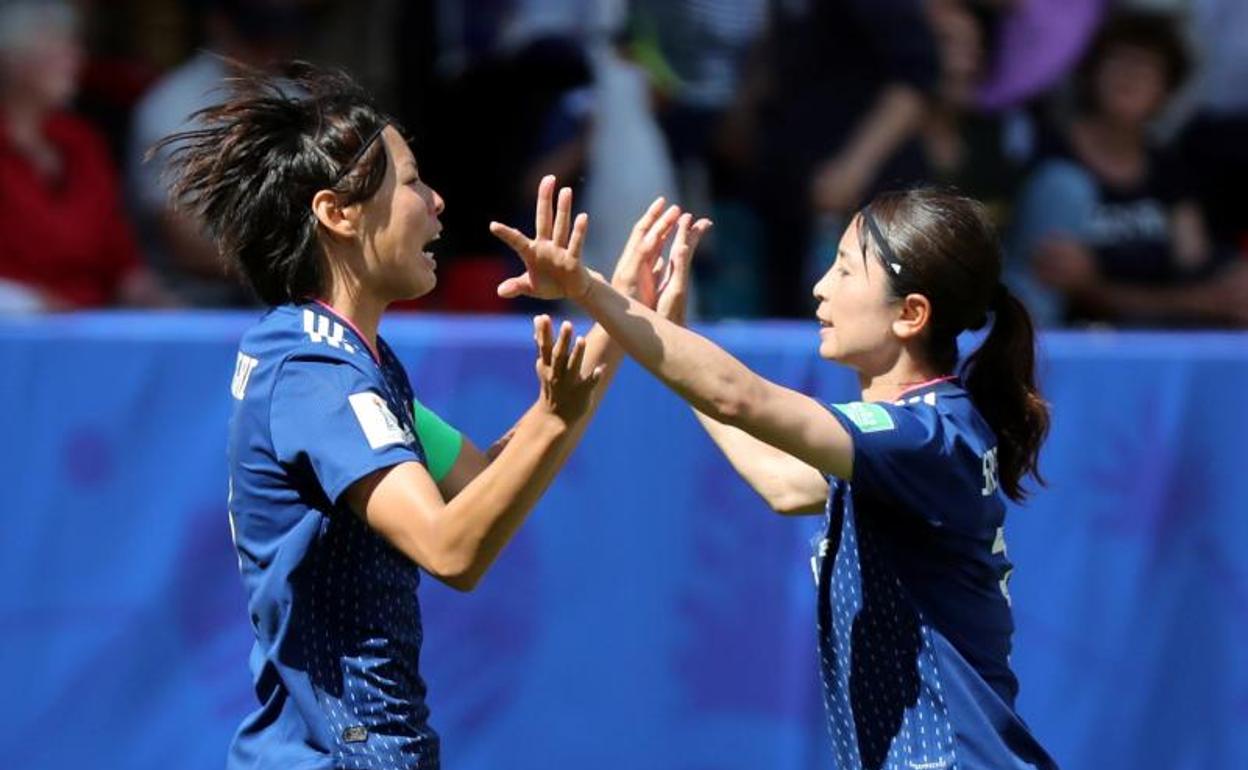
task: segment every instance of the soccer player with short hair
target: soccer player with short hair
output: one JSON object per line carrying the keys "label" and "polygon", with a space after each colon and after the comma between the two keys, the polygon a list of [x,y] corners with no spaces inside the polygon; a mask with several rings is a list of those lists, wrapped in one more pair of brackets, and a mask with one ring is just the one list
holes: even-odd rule
{"label": "soccer player with short hair", "polygon": [[[836,767],[900,770],[994,770],[1055,767],[1013,708],[1018,686],[1009,664],[1013,624],[1006,584],[1011,570],[1003,534],[1006,499],[1023,500],[1025,476],[1037,474],[1037,454],[1048,427],[1048,410],[1034,383],[1034,332],[1026,310],[1001,282],[1001,250],[981,204],[951,193],[922,189],[882,195],[861,210],[844,233],[834,262],[815,287],[821,357],[853,367],[863,388],[861,401],[829,405],[764,379],[708,340],[681,326],[689,257],[708,221],[681,217],[672,254],[673,273],[653,310],[621,295],[566,253],[545,253],[527,262],[525,275],[504,282],[499,293],[568,297],[581,306],[632,356],[688,403],[736,469],[778,512],[827,514],[815,557],[822,676]],[[957,336],[990,323],[992,328],[964,366],[958,367]],[[519,244],[521,235],[495,224],[504,238]]]}
{"label": "soccer player with short hair", "polygon": [[[539,396],[511,430],[485,454],[416,400],[407,375],[377,328],[390,302],[423,296],[435,286],[435,260],[426,247],[438,237],[443,200],[420,178],[415,157],[397,129],[347,77],[300,66],[280,81],[247,71],[232,80],[225,102],[198,113],[195,129],[169,137],[175,200],[203,221],[224,253],[270,310],[241,340],[231,390],[235,403],[229,429],[229,515],[256,641],[250,660],[260,707],[239,727],[226,765],[233,770],[337,768],[433,770],[439,766],[439,738],[430,726],[419,665],[422,629],[416,593],[422,569],[455,588],[470,591],[507,543],[574,447],[619,356],[600,327],[574,342],[567,322],[556,335],[548,317],[535,318]],[[555,203],[553,176],[539,186],[535,236],[514,241],[524,254],[579,253],[588,223],[583,213],[573,221],[571,190],[563,189]],[[620,276],[664,240],[680,212],[659,200],[643,215],[620,261]]]}

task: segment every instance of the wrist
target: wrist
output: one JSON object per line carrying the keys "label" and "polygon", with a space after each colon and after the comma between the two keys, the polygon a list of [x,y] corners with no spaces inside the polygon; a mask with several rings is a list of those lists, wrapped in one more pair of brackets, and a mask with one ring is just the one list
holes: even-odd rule
{"label": "wrist", "polygon": [[605,282],[605,278],[601,274],[585,269],[584,272],[584,283],[580,293],[575,296],[569,296],[568,299],[584,308],[589,306],[592,301],[592,296],[595,286],[601,282]]}
{"label": "wrist", "polygon": [[532,433],[529,440],[548,441],[554,441],[561,437],[570,427],[570,421],[559,413],[557,405],[543,395],[538,400],[529,412],[528,426]]}

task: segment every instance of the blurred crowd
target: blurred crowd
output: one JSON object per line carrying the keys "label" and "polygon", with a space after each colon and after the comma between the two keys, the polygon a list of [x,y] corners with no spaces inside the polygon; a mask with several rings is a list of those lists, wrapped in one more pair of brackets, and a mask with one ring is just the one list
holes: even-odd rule
{"label": "blurred crowd", "polygon": [[610,265],[633,220],[658,193],[714,218],[716,229],[698,257],[697,306],[703,318],[808,317],[814,304],[809,289],[830,262],[840,233],[858,207],[880,190],[918,184],[948,185],[987,203],[1005,243],[1008,280],[1044,326],[1248,327],[1248,197],[1236,191],[1248,167],[1248,1],[1231,0],[415,0],[0,0],[0,314],[108,307],[246,307],[254,304],[198,225],[169,207],[161,157],[147,150],[216,99],[231,62],[270,69],[294,58],[345,69],[364,83],[411,137],[423,175],[447,200],[439,252],[440,287],[415,309],[496,313],[522,308],[498,300],[493,287],[517,265],[485,227],[490,219],[523,224],[540,176],[551,172],[573,185],[592,220],[585,258],[597,267]]}

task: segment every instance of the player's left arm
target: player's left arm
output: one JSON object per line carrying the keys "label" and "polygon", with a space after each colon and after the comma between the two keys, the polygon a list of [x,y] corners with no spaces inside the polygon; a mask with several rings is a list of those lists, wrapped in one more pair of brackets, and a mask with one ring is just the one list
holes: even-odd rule
{"label": "player's left arm", "polygon": [[[658,299],[654,285],[640,277],[662,270],[661,252],[682,213],[677,206],[666,206],[662,197],[654,201],[636,222],[622,251],[611,280],[611,285],[623,295],[635,298],[652,309]],[[444,498],[449,501],[495,459],[515,434],[514,425],[483,452],[465,437],[460,436],[458,443],[440,440],[439,445],[454,446],[456,455],[445,474],[437,473],[437,452],[430,452],[431,443],[424,435],[424,423],[418,410],[417,431],[432,459],[433,475]],[[555,199],[556,178],[546,175],[539,184],[535,217],[535,237],[516,249],[534,250],[543,240],[567,243],[574,227],[584,232],[585,220],[582,214],[575,222],[572,216],[573,194],[570,188],[562,188]],[[567,451],[576,446],[596,411],[623,357],[623,350],[614,343],[601,324],[595,324],[584,340],[586,345],[581,372],[586,377],[601,365],[603,370],[588,410],[572,427],[572,440],[564,445]],[[458,432],[443,423],[444,431]]]}

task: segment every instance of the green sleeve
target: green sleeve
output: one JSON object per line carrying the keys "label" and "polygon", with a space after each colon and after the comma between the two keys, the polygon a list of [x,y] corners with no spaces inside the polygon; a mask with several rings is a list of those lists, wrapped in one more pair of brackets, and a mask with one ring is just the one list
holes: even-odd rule
{"label": "green sleeve", "polygon": [[459,456],[463,442],[462,434],[418,401],[413,399],[413,416],[417,435],[424,451],[428,470],[435,482],[440,482],[450,471]]}

